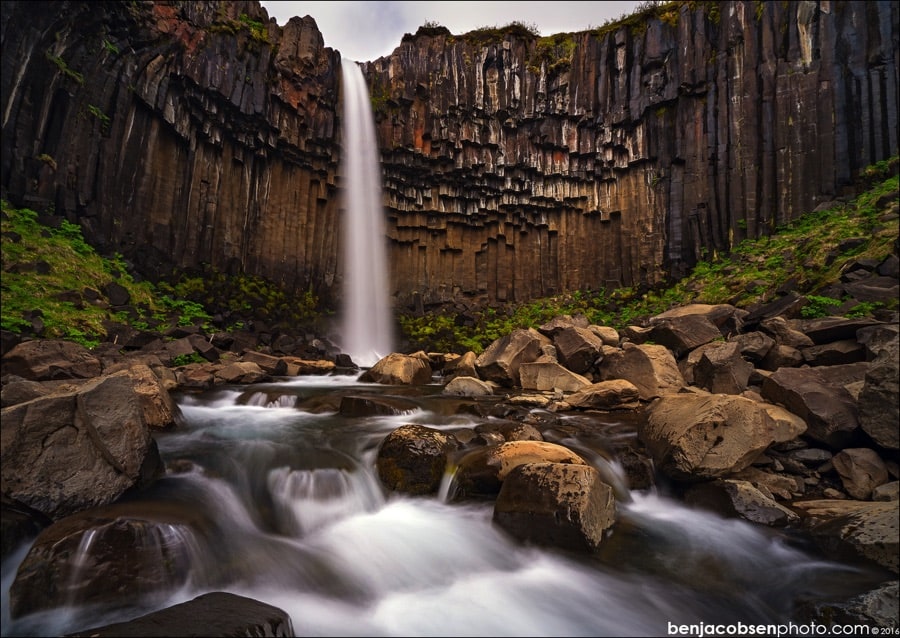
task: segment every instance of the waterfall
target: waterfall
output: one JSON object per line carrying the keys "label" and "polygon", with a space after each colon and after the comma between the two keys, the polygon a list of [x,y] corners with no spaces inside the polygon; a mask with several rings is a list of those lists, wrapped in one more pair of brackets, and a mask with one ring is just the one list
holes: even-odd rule
{"label": "waterfall", "polygon": [[380,167],[373,116],[367,87],[361,70],[355,62],[345,59],[342,64],[344,100],[344,142],[342,163],[344,186],[343,254],[344,274],[342,326],[340,344],[342,351],[349,355],[357,365],[368,367],[393,350],[391,311],[387,278],[386,237],[382,200]]}

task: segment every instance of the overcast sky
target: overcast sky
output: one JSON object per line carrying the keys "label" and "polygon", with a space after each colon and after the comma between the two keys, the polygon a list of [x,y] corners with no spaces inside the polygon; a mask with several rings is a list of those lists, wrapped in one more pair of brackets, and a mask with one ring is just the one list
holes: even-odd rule
{"label": "overcast sky", "polygon": [[315,1],[263,0],[262,7],[283,26],[291,18],[309,16],[314,18],[327,46],[337,50],[345,57],[358,62],[367,62],[389,54],[399,45],[404,34],[413,33],[426,22],[438,22],[456,36],[481,27],[503,27],[514,21],[536,26],[543,36],[564,32],[580,31],[601,26],[608,21],[632,13],[639,2],[625,1],[599,1],[577,2],[547,0],[539,1],[367,1]]}

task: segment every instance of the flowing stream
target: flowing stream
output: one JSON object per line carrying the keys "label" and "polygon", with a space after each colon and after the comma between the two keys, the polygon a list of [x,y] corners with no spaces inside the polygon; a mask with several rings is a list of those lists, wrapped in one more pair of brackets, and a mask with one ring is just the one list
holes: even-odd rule
{"label": "flowing stream", "polygon": [[372,110],[368,91],[362,71],[355,62],[343,59],[342,66],[344,152],[342,162],[344,183],[343,192],[344,215],[343,224],[344,301],[342,323],[341,348],[358,365],[369,368],[382,357],[394,351],[388,278],[386,236],[381,186],[381,171]]}
{"label": "flowing stream", "polygon": [[[663,636],[671,623],[775,623],[791,621],[797,602],[865,590],[871,577],[859,569],[817,558],[801,541],[787,534],[690,508],[654,490],[632,491],[614,461],[601,467],[617,484],[619,518],[601,552],[592,557],[521,545],[492,524],[492,503],[449,503],[440,496],[412,497],[386,493],[377,477],[375,461],[381,440],[398,426],[412,422],[452,432],[491,421],[459,409],[461,399],[441,396],[439,385],[405,388],[358,383],[354,375],[287,378],[256,386],[224,388],[178,397],[185,422],[171,431],[155,435],[168,472],[154,487],[124,505],[145,515],[165,507],[168,515],[140,542],[183,575],[161,592],[114,606],[82,606],[70,596],[65,607],[10,621],[8,587],[27,546],[3,565],[3,636],[59,635],[124,620],[216,590],[252,597],[289,612],[297,636]],[[396,416],[343,417],[338,412],[341,396],[361,393],[401,396],[418,407]],[[98,540],[87,530],[73,564],[79,566],[73,578],[90,579],[88,557]],[[597,415],[596,433],[630,437],[628,425]],[[575,450],[587,443],[567,439]]]}

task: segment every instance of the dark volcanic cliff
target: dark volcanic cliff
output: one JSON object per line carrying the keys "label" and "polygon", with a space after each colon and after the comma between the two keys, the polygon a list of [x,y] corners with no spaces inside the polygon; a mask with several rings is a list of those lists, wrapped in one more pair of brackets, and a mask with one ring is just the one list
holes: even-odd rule
{"label": "dark volcanic cliff", "polygon": [[[364,65],[375,107],[384,176],[393,294],[400,305],[419,295],[426,302],[519,301],[569,290],[657,283],[668,274],[679,275],[704,253],[726,250],[744,237],[770,234],[777,225],[840,195],[860,168],[898,153],[898,4],[894,2],[770,2],[672,3],[639,21],[553,38],[536,38],[521,28],[453,36],[435,27],[405,38],[392,55]],[[340,54],[325,47],[313,20],[296,18],[280,29],[255,2],[2,3],[2,196],[40,210],[48,207],[82,223],[91,237],[145,265],[213,266],[252,273],[335,301],[340,295]]]}

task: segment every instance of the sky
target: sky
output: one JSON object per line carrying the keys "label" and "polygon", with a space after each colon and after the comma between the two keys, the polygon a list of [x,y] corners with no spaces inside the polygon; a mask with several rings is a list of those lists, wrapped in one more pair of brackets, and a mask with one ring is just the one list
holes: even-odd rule
{"label": "sky", "polygon": [[359,62],[366,62],[388,55],[399,45],[404,34],[413,34],[426,22],[439,23],[456,36],[481,27],[503,27],[514,21],[537,27],[542,36],[590,29],[633,12],[639,2],[627,1],[497,1],[323,1],[263,0],[261,4],[282,27],[293,17],[312,16],[323,35],[325,46],[338,50],[343,57]]}

